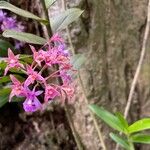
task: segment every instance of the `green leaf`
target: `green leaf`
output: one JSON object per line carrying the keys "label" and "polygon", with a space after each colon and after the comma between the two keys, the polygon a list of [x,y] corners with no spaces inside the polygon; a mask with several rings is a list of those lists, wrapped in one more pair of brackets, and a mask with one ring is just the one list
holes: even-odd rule
{"label": "green leaf", "polygon": [[7,65],[6,62],[5,63],[3,59],[1,62],[0,60],[0,70],[4,70],[5,69]]}
{"label": "green leaf", "polygon": [[[4,106],[8,101],[9,99],[9,95],[11,91],[11,89],[9,88],[2,88],[4,89],[0,89],[0,108]],[[23,100],[24,98],[13,97],[12,100],[12,102],[19,102]]]}
{"label": "green leaf", "polygon": [[4,89],[0,89],[0,108],[6,104],[8,102],[9,96],[11,89],[9,88],[2,88]]}
{"label": "green leaf", "polygon": [[77,70],[81,68],[81,66],[82,66],[86,59],[84,55],[82,54],[75,54],[75,55],[71,57],[71,63],[76,70],[77,68]]}
{"label": "green leaf", "polygon": [[47,9],[53,4],[57,1],[55,0],[45,0],[46,7]]}
{"label": "green leaf", "polygon": [[8,50],[7,52],[8,48],[9,48],[13,49],[13,47],[8,41],[2,40],[0,38],[0,57],[6,57],[8,52]]}
{"label": "green leaf", "polygon": [[139,143],[150,144],[150,135],[144,134],[134,134],[136,135],[132,135],[131,138],[132,142],[137,143]]}
{"label": "green leaf", "polygon": [[2,76],[4,77],[0,77],[0,84],[9,82],[10,81],[10,77],[8,76]]}
{"label": "green leaf", "polygon": [[71,8],[69,9],[65,11],[64,11],[58,15],[53,17],[54,18],[49,19],[51,20],[51,26],[53,31],[57,31],[58,30],[63,29],[69,25],[69,24],[73,22],[78,18],[79,18],[79,17],[83,12],[83,11],[77,8]]}
{"label": "green leaf", "polygon": [[28,55],[23,54],[19,55],[19,60],[24,62],[27,63],[32,63],[33,61],[33,59],[31,55]]}
{"label": "green leaf", "polygon": [[44,23],[48,21],[46,20],[45,20],[29,12],[19,8],[5,1],[0,1],[0,9],[5,9],[10,11],[16,14],[24,17],[29,18],[36,20],[37,20]]}
{"label": "green leaf", "polygon": [[30,33],[20,32],[12,30],[5,30],[2,35],[7,38],[13,38],[18,40],[21,41],[29,43],[43,45],[46,41],[47,40],[43,38]]}
{"label": "green leaf", "polygon": [[[11,82],[10,77],[8,76],[2,76],[4,77],[0,77],[0,84],[4,83]],[[18,75],[14,74],[16,75],[12,74],[20,81],[24,81],[25,80],[22,76]]]}
{"label": "green leaf", "polygon": [[139,120],[129,126],[128,129],[129,133],[132,133],[144,130],[149,129],[150,129],[150,118],[146,118]]}
{"label": "green leaf", "polygon": [[24,100],[26,98],[22,97],[13,97],[11,102],[20,102]]}
{"label": "green leaf", "polygon": [[4,61],[1,57],[0,60],[0,76],[3,76],[4,74],[4,69],[5,69],[7,65],[5,61],[4,63]]}
{"label": "green leaf", "polygon": [[98,105],[91,104],[93,105],[89,105],[90,110],[100,117],[103,121],[111,127],[119,131],[124,132],[124,129],[118,118],[109,112],[107,111],[103,108],[96,106]]}
{"label": "green leaf", "polygon": [[124,117],[121,113],[117,112],[116,115],[116,116],[120,121],[125,130],[126,132],[128,128],[128,126],[129,126],[127,121],[126,121]]}
{"label": "green leaf", "polygon": [[114,141],[127,150],[130,150],[130,147],[127,141],[119,136],[113,133],[110,133],[110,136]]}

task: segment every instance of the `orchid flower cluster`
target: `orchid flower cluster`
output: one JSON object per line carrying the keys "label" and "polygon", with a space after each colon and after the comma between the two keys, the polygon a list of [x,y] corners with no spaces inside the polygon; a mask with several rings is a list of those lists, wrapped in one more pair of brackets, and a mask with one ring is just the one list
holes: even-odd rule
{"label": "orchid flower cluster", "polygon": [[[21,24],[23,23],[17,21],[15,16],[11,17],[7,15],[7,13],[1,10],[0,11],[0,32],[2,32],[8,29],[18,31],[22,32],[20,31],[24,31],[25,27]],[[18,41],[15,41],[15,48],[18,49],[23,46],[23,43]]]}
{"label": "orchid flower cluster", "polygon": [[[65,49],[65,45],[63,39],[57,34],[55,34],[42,48],[37,51],[34,47],[30,45],[33,55],[33,62],[30,64],[24,64],[19,61],[19,55],[14,55],[14,54],[11,49],[8,49],[8,57],[6,60],[7,66],[5,69],[4,75],[5,75],[13,68],[22,70],[26,75],[27,76],[24,82],[20,82],[14,75],[10,75],[10,78],[13,84],[11,86],[12,91],[11,92],[9,98],[9,102],[12,102],[11,101],[14,96],[19,97],[25,97],[25,101],[23,103],[23,107],[26,112],[34,112],[43,108],[44,104],[54,100],[56,97],[60,97],[63,103],[67,99],[65,98],[70,99],[73,97],[74,93],[74,86],[72,81],[71,72],[75,71],[72,66],[70,62],[70,56],[69,51]],[[60,77],[62,82],[61,85],[57,82]],[[55,82],[54,83],[54,79],[58,79]],[[55,67],[58,66],[60,67]],[[44,75],[47,74],[49,75]]]}

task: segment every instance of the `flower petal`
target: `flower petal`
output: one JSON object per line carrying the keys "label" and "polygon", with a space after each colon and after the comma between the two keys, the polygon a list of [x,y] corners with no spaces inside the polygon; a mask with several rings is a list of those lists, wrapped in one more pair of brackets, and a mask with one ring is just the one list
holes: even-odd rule
{"label": "flower petal", "polygon": [[42,104],[40,102],[37,98],[32,99],[34,100],[30,99],[26,99],[23,104],[23,107],[26,112],[34,112],[42,108]]}
{"label": "flower petal", "polygon": [[41,95],[43,92],[44,91],[36,91],[35,94],[37,96]]}

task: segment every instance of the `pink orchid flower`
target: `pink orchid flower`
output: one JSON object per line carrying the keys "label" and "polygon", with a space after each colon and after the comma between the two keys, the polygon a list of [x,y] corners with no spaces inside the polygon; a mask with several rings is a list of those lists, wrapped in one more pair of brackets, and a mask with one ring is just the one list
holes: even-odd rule
{"label": "pink orchid flower", "polygon": [[62,55],[66,57],[69,57],[70,55],[68,50],[66,50],[66,45],[64,44],[60,44],[59,46],[58,44],[57,50],[59,55]]}
{"label": "pink orchid flower", "polygon": [[67,85],[71,83],[72,79],[71,75],[68,73],[66,72],[68,71],[62,70],[60,72],[60,76],[64,84]]}
{"label": "pink orchid flower", "polygon": [[57,52],[55,51],[47,51],[47,54],[45,56],[45,64],[50,67],[54,64],[58,63],[57,62]]}
{"label": "pink orchid flower", "polygon": [[18,58],[19,60],[19,55],[17,55],[15,56],[10,48],[8,50],[8,58],[6,58],[6,61],[8,65],[7,66],[5,69],[4,75],[6,75],[9,69],[14,68],[24,68],[23,64],[19,63],[19,62]]}
{"label": "pink orchid flower", "polygon": [[[9,69],[12,68],[22,68],[23,70],[26,74],[26,80],[22,83],[13,76],[11,75],[10,77],[13,83],[12,88],[11,95],[10,93],[9,101],[11,101],[12,97],[15,96],[20,97],[24,97],[26,98],[24,102],[23,103],[23,107],[26,112],[34,112],[38,110],[43,109],[43,105],[48,104],[46,103],[58,97],[61,97],[61,103],[64,103],[67,99],[69,103],[74,96],[75,88],[72,82],[72,73],[75,71],[72,66],[70,60],[70,56],[69,52],[66,48],[64,41],[58,34],[55,34],[39,51],[34,48],[36,47],[30,46],[30,47],[33,53],[33,62],[31,65],[27,64],[26,67],[19,63],[19,55],[15,56],[11,50],[9,48],[8,52],[8,56],[7,63],[8,65],[5,70],[5,75],[6,75]],[[53,82],[50,81],[54,81],[50,79],[56,79],[57,82],[57,78],[61,78],[61,79],[63,83],[57,84],[55,81]],[[45,89],[42,91],[37,91],[35,90],[37,86],[40,88]],[[46,68],[49,72],[46,76],[43,72]],[[39,95],[41,99],[44,95],[44,101],[43,99],[41,103],[39,100]],[[52,65],[56,65],[59,67],[55,71],[56,67]],[[33,90],[29,89],[33,87],[34,86]]]}
{"label": "pink orchid flower", "polygon": [[26,65],[27,73],[28,77],[25,82],[24,85],[27,86],[34,83],[35,81],[35,80],[43,82],[45,82],[45,79],[36,71],[34,71],[32,67],[28,65]]}
{"label": "pink orchid flower", "polygon": [[48,102],[49,99],[54,99],[55,97],[60,95],[60,94],[55,87],[48,85],[47,84],[45,91],[45,99],[44,97],[45,102]]}
{"label": "pink orchid flower", "polygon": [[69,63],[69,59],[66,57],[62,55],[58,55],[56,59],[57,59],[57,63],[61,65],[62,64],[63,65],[64,63],[64,65]]}
{"label": "pink orchid flower", "polygon": [[64,43],[63,37],[62,39],[61,36],[57,33],[55,34],[51,37],[50,42],[59,42]]}
{"label": "pink orchid flower", "polygon": [[41,61],[42,63],[45,59],[46,52],[42,50],[39,50],[38,53],[34,47],[30,45],[30,47],[33,53],[33,56],[35,63],[36,61],[38,65],[41,66]]}
{"label": "pink orchid flower", "polygon": [[38,100],[37,96],[41,95],[43,92],[44,91],[35,91],[35,87],[32,91],[28,88],[26,88],[26,96],[25,94],[26,99],[23,104],[23,107],[26,112],[34,112],[42,108],[42,105],[40,101]]}
{"label": "pink orchid flower", "polygon": [[69,85],[62,85],[61,88],[66,94],[66,95],[68,98],[72,98],[74,96],[75,88],[73,86]]}
{"label": "pink orchid flower", "polygon": [[10,75],[11,80],[13,83],[12,87],[11,85],[12,90],[9,97],[9,103],[11,101],[12,97],[17,96],[17,97],[21,97],[24,96],[24,89],[21,82],[18,80],[12,75]]}

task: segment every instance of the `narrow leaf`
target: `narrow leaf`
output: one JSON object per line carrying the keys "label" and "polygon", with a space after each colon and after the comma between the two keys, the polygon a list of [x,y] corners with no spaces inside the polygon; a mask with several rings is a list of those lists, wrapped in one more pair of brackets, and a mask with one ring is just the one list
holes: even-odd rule
{"label": "narrow leaf", "polygon": [[53,4],[57,1],[55,0],[45,0],[46,7],[47,9]]}
{"label": "narrow leaf", "polygon": [[43,38],[30,33],[20,32],[12,30],[5,30],[2,35],[7,38],[13,38],[18,40],[21,41],[29,43],[43,45],[46,41],[47,40]]}
{"label": "narrow leaf", "polygon": [[128,128],[128,123],[125,119],[123,115],[121,113],[117,112],[116,115],[116,116],[120,121],[125,130],[126,132]]}
{"label": "narrow leaf", "polygon": [[3,59],[1,62],[0,60],[0,70],[4,70],[6,68],[7,64],[6,61],[5,63]]}
{"label": "narrow leaf", "polygon": [[12,102],[20,102],[24,100],[26,98],[22,97],[13,97],[12,100]]}
{"label": "narrow leaf", "polygon": [[77,8],[71,8],[67,10],[62,12],[62,13],[57,16],[55,16],[49,20],[51,20],[51,26],[53,31],[57,31],[58,30],[63,29],[69,25],[69,24],[73,22],[78,18],[79,18],[79,17],[83,12],[83,11]]}
{"label": "narrow leaf", "polygon": [[85,61],[85,56],[82,54],[77,54],[71,57],[71,63],[74,67],[74,68],[78,70],[78,68],[79,70]]}
{"label": "narrow leaf", "polygon": [[149,129],[150,129],[150,118],[145,118],[140,120],[139,120],[134,123],[128,127],[129,134],[130,133],[132,133],[144,130]]}
{"label": "narrow leaf", "polygon": [[139,143],[150,144],[150,135],[144,134],[134,134],[136,135],[132,135],[131,138],[132,142],[137,143]]}
{"label": "narrow leaf", "polygon": [[[2,76],[4,77],[0,77],[0,84],[3,83],[11,82],[10,77],[8,76]],[[14,74],[16,75],[14,75],[18,80],[23,81],[25,80],[22,76]]]}
{"label": "narrow leaf", "polygon": [[33,61],[33,59],[31,55],[28,55],[22,54],[20,55],[19,56],[19,60],[26,63],[32,63]]}
{"label": "narrow leaf", "polygon": [[10,77],[8,76],[2,76],[4,77],[0,77],[0,84],[9,82],[10,81]]}
{"label": "narrow leaf", "polygon": [[[11,82],[11,80],[9,76],[2,76],[4,77],[0,77],[0,84],[3,83]],[[21,76],[16,74],[13,74],[18,80],[22,82],[23,81],[26,79]]]}
{"label": "narrow leaf", "polygon": [[110,136],[114,141],[127,150],[130,150],[130,147],[127,141],[119,136],[113,133],[110,133]]}
{"label": "narrow leaf", "polygon": [[8,41],[2,40],[0,38],[0,57],[6,57],[8,52],[8,50],[7,52],[8,48],[9,48],[13,49],[13,47]]}
{"label": "narrow leaf", "polygon": [[0,1],[0,9],[5,9],[10,11],[18,15],[28,18],[34,19],[44,23],[44,22],[48,22],[47,21],[29,12],[19,8],[5,1]]}
{"label": "narrow leaf", "polygon": [[0,89],[0,108],[6,104],[8,102],[9,96],[11,89],[9,88],[3,88],[5,89]]}
{"label": "narrow leaf", "polygon": [[[4,89],[0,89],[0,108],[4,106],[8,101],[9,99],[9,95],[11,91],[11,89],[9,88],[2,88]],[[23,100],[24,98],[23,97],[19,98],[17,97],[13,97],[12,100],[12,102],[19,102]]]}
{"label": "narrow leaf", "polygon": [[91,104],[93,105],[89,105],[90,110],[100,117],[101,119],[111,127],[119,131],[124,132],[124,129],[118,118],[109,112],[102,108],[97,106],[98,105]]}

